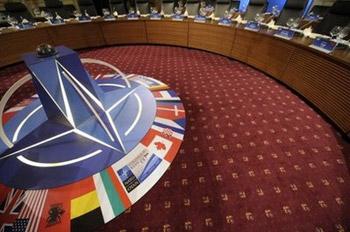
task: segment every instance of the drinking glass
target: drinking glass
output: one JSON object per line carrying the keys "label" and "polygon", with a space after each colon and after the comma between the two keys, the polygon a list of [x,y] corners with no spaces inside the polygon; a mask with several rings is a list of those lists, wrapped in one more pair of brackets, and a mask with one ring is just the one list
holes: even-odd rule
{"label": "drinking glass", "polygon": [[295,18],[294,20],[294,18],[289,18],[286,23],[287,27],[290,28],[291,28],[294,23]]}
{"label": "drinking glass", "polygon": [[56,12],[55,11],[55,16],[56,20],[62,20],[62,17]]}
{"label": "drinking glass", "polygon": [[52,14],[49,12],[44,12],[44,17],[45,17],[47,21],[51,21],[53,18]]}
{"label": "drinking glass", "polygon": [[293,27],[291,28],[298,28],[300,23],[300,18],[295,18],[294,21],[291,26]]}
{"label": "drinking glass", "polygon": [[201,16],[205,17],[207,13],[206,9],[204,8],[206,7],[201,7],[199,11],[200,16]]}
{"label": "drinking glass", "polygon": [[12,17],[8,16],[7,21],[13,26],[17,25],[18,24],[18,20],[14,17]]}
{"label": "drinking glass", "polygon": [[157,14],[158,12],[156,8],[155,7],[151,7],[151,14]]}
{"label": "drinking glass", "polygon": [[110,14],[110,13],[109,9],[105,8],[102,9],[103,16],[109,16]]}
{"label": "drinking glass", "polygon": [[41,13],[39,8],[34,8],[33,11],[34,16],[36,17],[40,17]]}
{"label": "drinking glass", "polygon": [[343,28],[340,26],[335,26],[335,28],[334,26],[330,32],[331,37],[334,38],[338,37],[338,36],[341,32]]}
{"label": "drinking glass", "polygon": [[350,34],[350,26],[347,26],[343,28],[338,35],[338,38],[342,40]]}
{"label": "drinking glass", "polygon": [[80,12],[81,11],[75,10],[74,9],[73,14],[76,18],[78,18],[82,16]]}
{"label": "drinking glass", "polygon": [[177,15],[181,15],[182,13],[182,8],[183,10],[182,6],[179,5],[178,7],[175,7],[175,14]]}
{"label": "drinking glass", "polygon": [[129,13],[131,14],[135,14],[135,9],[134,8],[130,8]]}
{"label": "drinking glass", "polygon": [[262,23],[264,19],[264,15],[263,15],[259,13],[257,13],[255,17],[255,21],[259,24],[261,24]]}

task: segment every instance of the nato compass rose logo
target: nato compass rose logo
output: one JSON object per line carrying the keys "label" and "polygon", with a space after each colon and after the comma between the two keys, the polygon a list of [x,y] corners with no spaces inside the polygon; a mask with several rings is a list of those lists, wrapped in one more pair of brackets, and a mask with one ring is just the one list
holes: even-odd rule
{"label": "nato compass rose logo", "polygon": [[[25,77],[14,85],[9,92],[10,96],[22,83],[31,79],[36,89],[39,98],[15,115],[5,126],[0,128],[0,181],[9,187],[24,189],[36,189],[51,188],[71,183],[92,175],[106,168],[125,156],[138,144],[150,128],[154,120],[156,112],[156,102],[151,92],[145,87],[135,82],[131,82],[122,76],[118,78],[94,81],[86,71],[77,53],[70,49],[60,46],[55,49],[51,47],[39,50],[38,54],[32,53],[24,55],[24,61],[31,74]],[[10,97],[5,94],[1,103]]]}

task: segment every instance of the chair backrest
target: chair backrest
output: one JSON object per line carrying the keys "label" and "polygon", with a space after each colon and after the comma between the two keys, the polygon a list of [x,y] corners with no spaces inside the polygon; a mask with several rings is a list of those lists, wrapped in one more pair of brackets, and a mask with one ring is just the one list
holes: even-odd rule
{"label": "chair backrest", "polygon": [[129,10],[128,12],[130,6],[128,1],[120,0],[110,0],[110,4],[111,10],[112,12],[116,11],[121,15],[128,14]]}
{"label": "chair backrest", "polygon": [[80,10],[83,14],[85,11],[91,16],[96,16],[97,14],[97,12],[93,1],[91,0],[79,0],[78,2],[80,9]]}
{"label": "chair backrest", "polygon": [[55,16],[56,11],[62,18],[66,18],[65,19],[73,17],[73,12],[75,9],[76,8],[72,5],[63,5],[63,3],[59,0],[45,0],[45,5],[44,10],[50,13],[54,16]]}
{"label": "chair backrest", "polygon": [[316,26],[314,31],[317,33],[324,34],[328,35],[332,28],[336,26],[340,26],[344,27],[350,23],[350,1],[336,1],[333,5],[328,11],[321,22],[317,25]]}
{"label": "chair backrest", "polygon": [[245,13],[245,14],[244,18],[247,20],[254,20],[257,13],[262,13],[266,11],[267,4],[267,0],[250,0],[250,2]]}
{"label": "chair backrest", "polygon": [[215,17],[223,17],[225,13],[225,11],[229,10],[231,6],[231,0],[217,0],[215,6],[215,8],[214,13]]}
{"label": "chair backrest", "polygon": [[314,15],[318,15],[322,17],[324,17],[327,13],[330,8],[330,6],[326,6],[316,5],[315,6],[314,5],[310,11],[311,12],[315,13],[314,14]]}
{"label": "chair backrest", "polygon": [[164,13],[164,14],[169,15],[174,13],[174,10],[175,4],[174,0],[163,0],[162,3],[162,9]]}
{"label": "chair backrest", "polygon": [[199,0],[187,0],[186,7],[186,9],[188,13],[188,15],[193,16],[198,15],[199,11],[200,4]]}
{"label": "chair backrest", "polygon": [[232,0],[231,4],[231,8],[237,8],[235,9],[239,10],[240,4],[240,0]]}
{"label": "chair backrest", "polygon": [[16,18],[18,21],[22,17],[30,21],[33,20],[33,17],[27,8],[23,3],[17,2],[8,2],[4,4],[5,11],[4,14],[7,15],[11,15],[9,16]]}
{"label": "chair backrest", "polygon": [[285,25],[289,18],[295,18],[302,17],[304,10],[308,2],[308,0],[287,0],[279,16],[276,21],[276,24],[281,25]]}
{"label": "chair backrest", "polygon": [[150,4],[148,0],[136,0],[135,5],[136,3],[136,8],[140,13],[141,14],[149,14],[150,12]]}

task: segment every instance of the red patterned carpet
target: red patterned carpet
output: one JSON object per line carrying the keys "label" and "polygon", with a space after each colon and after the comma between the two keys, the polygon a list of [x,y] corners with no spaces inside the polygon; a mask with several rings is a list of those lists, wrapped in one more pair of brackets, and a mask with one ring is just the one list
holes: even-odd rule
{"label": "red patterned carpet", "polygon": [[[124,214],[102,227],[98,231],[251,231],[350,231],[350,179],[347,159],[350,155],[349,146],[324,119],[293,93],[272,79],[256,70],[241,63],[216,55],[200,51],[174,47],[156,46],[126,46],[90,50],[81,52],[82,57],[101,59],[115,65],[126,73],[136,73],[157,78],[167,83],[180,95],[186,108],[188,124],[182,148],[169,170],[149,193]],[[24,65],[17,65],[0,70],[1,94],[17,79],[25,73]],[[95,75],[107,72],[98,66],[89,66],[89,71]],[[32,87],[28,86],[11,103],[29,95]]]}

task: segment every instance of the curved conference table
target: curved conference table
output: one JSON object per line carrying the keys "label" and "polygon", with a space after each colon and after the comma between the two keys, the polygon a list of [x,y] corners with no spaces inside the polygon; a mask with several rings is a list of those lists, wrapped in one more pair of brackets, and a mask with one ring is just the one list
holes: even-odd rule
{"label": "curved conference table", "polygon": [[31,29],[0,34],[0,67],[19,62],[23,53],[33,51],[38,44],[45,42],[54,45],[65,45],[74,49],[79,49],[111,45],[134,44],[160,44],[180,46],[205,50],[226,56],[241,61],[254,67],[282,82],[299,93],[315,106],[340,128],[343,133],[350,137],[350,50],[337,50],[331,55],[323,53],[308,47],[311,41],[309,38],[297,37],[289,41],[272,36],[272,32],[267,30],[256,32],[244,30],[240,25],[226,26],[220,26],[215,22],[197,23],[192,20],[174,21],[168,19],[156,20],[142,19],[136,20],[125,20],[107,21],[99,20],[85,23],[73,22],[61,25],[51,26],[42,26]]}

